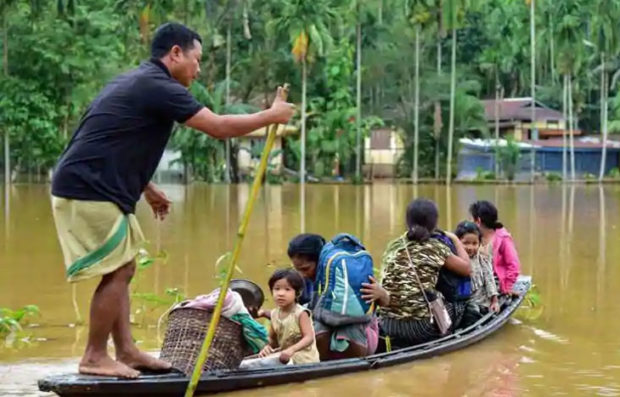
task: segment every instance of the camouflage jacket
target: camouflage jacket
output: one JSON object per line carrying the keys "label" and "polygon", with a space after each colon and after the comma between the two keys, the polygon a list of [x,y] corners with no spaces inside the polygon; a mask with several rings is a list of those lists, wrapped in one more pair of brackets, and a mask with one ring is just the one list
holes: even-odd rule
{"label": "camouflage jacket", "polygon": [[435,286],[437,282],[439,271],[444,264],[447,257],[452,254],[449,248],[441,242],[435,239],[430,239],[422,243],[407,240],[405,235],[388,243],[388,245],[382,259],[382,285],[390,295],[390,306],[380,308],[380,315],[396,319],[418,320],[429,316],[428,306],[421,292],[413,270],[405,251],[405,243],[410,254],[413,264],[416,268],[420,280],[426,291],[431,291],[436,293]]}

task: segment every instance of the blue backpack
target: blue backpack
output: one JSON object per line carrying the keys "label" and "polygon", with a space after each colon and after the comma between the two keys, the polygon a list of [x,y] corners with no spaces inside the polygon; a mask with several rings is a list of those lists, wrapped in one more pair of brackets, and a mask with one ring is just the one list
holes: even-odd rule
{"label": "blue backpack", "polygon": [[360,290],[363,283],[370,282],[369,277],[373,275],[373,261],[371,256],[357,238],[348,234],[338,234],[322,248],[317,269],[315,290],[318,294],[318,301],[315,308],[315,314],[323,321],[336,325],[354,322],[356,317],[361,322],[367,321],[372,310],[371,306],[362,299]]}

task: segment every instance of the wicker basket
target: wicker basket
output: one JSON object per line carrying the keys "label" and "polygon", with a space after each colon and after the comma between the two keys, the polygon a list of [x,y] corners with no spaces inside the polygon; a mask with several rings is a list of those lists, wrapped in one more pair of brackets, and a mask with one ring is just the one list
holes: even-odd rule
{"label": "wicker basket", "polygon": [[[170,312],[168,319],[168,324],[160,356],[161,359],[171,363],[173,367],[188,375],[192,373],[194,365],[199,354],[212,315],[212,311],[181,307]],[[245,355],[249,355],[248,346],[243,337],[242,326],[226,318],[220,317],[217,330],[209,351],[208,358],[204,366],[203,370],[227,369],[238,368]]]}

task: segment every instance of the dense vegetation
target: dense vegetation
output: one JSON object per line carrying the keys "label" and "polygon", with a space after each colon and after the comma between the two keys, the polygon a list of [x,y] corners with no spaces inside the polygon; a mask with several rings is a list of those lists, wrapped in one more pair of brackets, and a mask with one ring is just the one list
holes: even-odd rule
{"label": "dense vegetation", "polygon": [[[399,168],[402,176],[445,176],[460,136],[476,131],[487,133],[479,98],[491,98],[503,91],[504,96],[531,96],[532,75],[536,82],[536,98],[560,110],[566,97],[580,129],[597,134],[609,117],[611,131],[620,130],[620,99],[616,85],[618,73],[620,0],[537,0],[533,9],[529,0],[109,0],[1,0],[0,9],[2,76],[0,83],[0,131],[9,145],[11,169],[20,173],[44,174],[54,163],[87,106],[105,82],[118,73],[130,69],[148,57],[148,44],[155,28],[164,21],[178,20],[197,30],[204,37],[204,58],[201,77],[192,89],[204,103],[219,112],[242,112],[267,106],[277,85],[288,81],[292,86],[291,97],[302,109],[296,119],[305,138],[305,148],[298,136],[287,139],[286,166],[294,170],[304,166],[315,176],[330,176],[334,168],[339,176],[354,178],[360,174],[359,142],[374,124],[398,127],[407,146]],[[170,144],[181,151],[185,165],[192,168],[197,178],[215,182],[227,179],[225,160],[236,157],[238,147],[178,127]],[[532,11],[535,31],[534,54],[530,53]],[[600,103],[610,104],[609,116]],[[532,54],[535,58],[535,70],[530,69]],[[362,74],[356,73],[360,61]]]}

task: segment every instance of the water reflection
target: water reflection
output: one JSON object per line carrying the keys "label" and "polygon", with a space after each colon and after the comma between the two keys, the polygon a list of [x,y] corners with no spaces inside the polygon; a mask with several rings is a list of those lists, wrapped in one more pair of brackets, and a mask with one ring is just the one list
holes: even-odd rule
{"label": "water reflection", "polygon": [[[460,352],[386,370],[245,393],[239,395],[329,395],[336,389],[348,394],[382,396],[403,395],[493,395],[620,394],[620,360],[617,343],[617,330],[620,326],[620,309],[613,294],[620,289],[620,274],[611,264],[620,261],[620,245],[605,243],[620,238],[620,186],[461,186],[376,184],[372,185],[305,185],[305,192],[297,185],[269,186],[262,189],[251,218],[240,260],[244,277],[257,281],[264,289],[274,266],[287,266],[286,241],[303,228],[330,237],[341,231],[359,235],[378,264],[388,241],[404,231],[406,205],[415,197],[433,198],[439,206],[441,227],[452,229],[458,221],[468,218],[468,205],[477,198],[495,201],[502,220],[516,241],[524,272],[533,272],[545,309],[541,315],[509,323],[494,336]],[[83,326],[67,326],[87,317],[88,303],[96,282],[79,283],[74,289],[64,281],[64,269],[51,215],[47,186],[17,185],[4,191],[4,211],[10,193],[10,223],[6,215],[0,233],[3,254],[0,258],[0,306],[19,307],[33,302],[41,307],[40,327],[31,329],[34,336],[48,339],[31,348],[12,350],[0,345],[0,361],[10,363],[14,376],[4,378],[0,367],[0,392],[23,390],[25,395],[35,394],[32,374],[50,370],[50,366],[40,363],[42,357],[72,357],[81,354],[87,329]],[[163,186],[173,201],[172,214],[162,223],[154,220],[148,207],[140,202],[137,214],[154,253],[158,248],[169,253],[169,261],[146,270],[132,286],[139,292],[162,292],[167,288],[178,288],[191,297],[216,287],[213,264],[220,255],[231,250],[249,193],[249,185],[211,186],[197,184],[187,187]],[[134,336],[146,350],[160,346],[152,323],[162,311],[154,310],[146,326],[134,326]],[[27,357],[36,361],[27,365],[20,363]]]}
{"label": "water reflection", "polygon": [[306,184],[302,181],[303,182],[299,185],[300,193],[300,233],[305,233],[306,227]]}
{"label": "water reflection", "polygon": [[598,238],[599,242],[598,246],[596,283],[597,287],[596,290],[597,294],[596,305],[599,309],[603,303],[604,291],[604,285],[606,265],[606,222],[605,199],[605,192],[603,186],[599,184],[598,189],[599,213],[599,229]]}
{"label": "water reflection", "polygon": [[4,187],[4,198],[3,202],[4,212],[4,222],[3,222],[5,238],[8,238],[10,231],[10,221],[11,209],[10,211],[11,203],[11,195],[12,185],[5,182]]}
{"label": "water reflection", "polygon": [[[528,222],[529,226],[528,239],[528,243],[529,257],[534,258],[535,225],[536,221],[535,198],[535,185],[530,185],[529,192],[529,218]],[[529,275],[534,276],[534,265],[533,261],[528,262],[530,263],[524,264],[527,266],[523,266],[522,272]]]}

